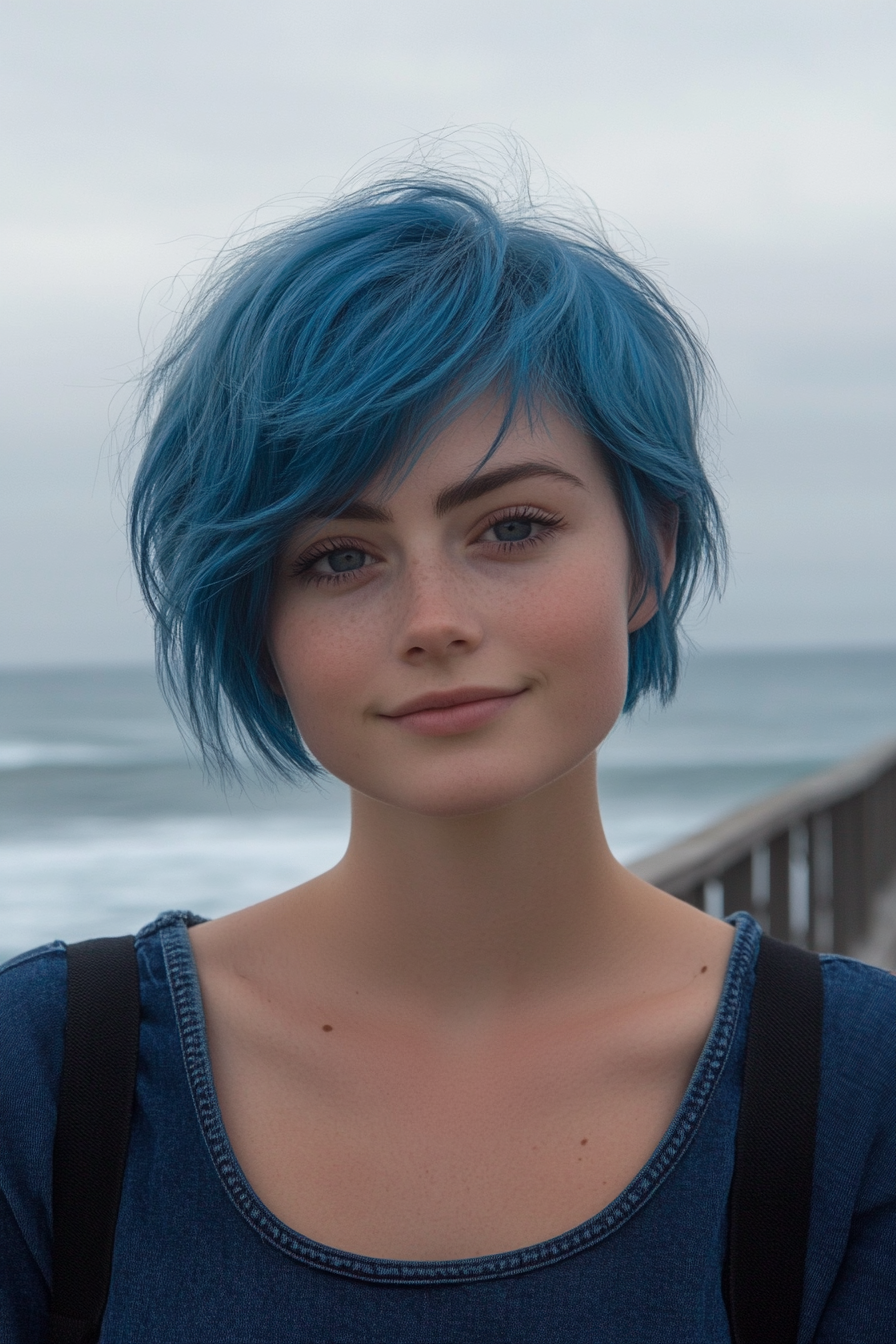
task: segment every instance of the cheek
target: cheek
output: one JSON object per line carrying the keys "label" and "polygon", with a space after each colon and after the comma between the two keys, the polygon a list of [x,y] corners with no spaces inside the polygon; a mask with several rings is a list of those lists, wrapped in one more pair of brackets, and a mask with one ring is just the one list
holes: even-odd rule
{"label": "cheek", "polygon": [[627,577],[616,572],[618,567],[596,565],[572,569],[565,583],[561,575],[527,593],[525,602],[520,602],[516,622],[522,648],[544,664],[545,676],[561,679],[567,696],[582,707],[596,700],[607,700],[612,708],[624,700],[628,672]]}
{"label": "cheek", "polygon": [[354,702],[370,683],[371,639],[376,639],[376,631],[367,628],[368,623],[348,615],[335,622],[331,614],[307,609],[300,611],[274,612],[269,629],[269,646],[276,671],[301,735],[313,752],[319,756],[322,741],[339,723],[339,710]]}

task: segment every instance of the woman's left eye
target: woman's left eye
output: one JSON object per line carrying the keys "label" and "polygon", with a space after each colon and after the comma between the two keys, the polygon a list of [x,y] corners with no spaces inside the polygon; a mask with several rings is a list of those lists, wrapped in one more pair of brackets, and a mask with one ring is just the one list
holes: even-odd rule
{"label": "woman's left eye", "polygon": [[494,533],[495,540],[505,542],[522,541],[527,539],[533,534],[534,524],[531,519],[511,518],[494,523],[489,530]]}
{"label": "woman's left eye", "polygon": [[513,514],[502,518],[494,519],[480,536],[480,541],[500,545],[506,549],[512,550],[535,544],[546,539],[560,524],[560,520],[554,517],[540,516],[525,514]]}
{"label": "woman's left eye", "polygon": [[331,550],[318,559],[318,564],[327,572],[338,574],[353,572],[364,567],[368,558],[364,551],[354,548],[344,548]]}
{"label": "woman's left eye", "polygon": [[360,546],[347,543],[337,544],[326,543],[322,548],[313,549],[298,558],[292,565],[292,573],[306,581],[318,584],[335,584],[352,580],[360,571],[365,570],[376,562],[372,554]]}

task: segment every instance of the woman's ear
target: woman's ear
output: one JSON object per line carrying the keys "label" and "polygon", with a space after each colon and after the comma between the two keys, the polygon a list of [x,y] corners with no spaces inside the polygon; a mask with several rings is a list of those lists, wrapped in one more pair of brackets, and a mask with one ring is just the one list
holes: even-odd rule
{"label": "woman's ear", "polygon": [[[662,592],[665,593],[674,572],[677,553],[677,537],[679,521],[679,508],[670,502],[665,502],[654,514],[652,525],[659,555]],[[657,594],[652,584],[647,585],[636,574],[633,589],[628,632],[633,633],[647,624],[656,613],[659,603]]]}

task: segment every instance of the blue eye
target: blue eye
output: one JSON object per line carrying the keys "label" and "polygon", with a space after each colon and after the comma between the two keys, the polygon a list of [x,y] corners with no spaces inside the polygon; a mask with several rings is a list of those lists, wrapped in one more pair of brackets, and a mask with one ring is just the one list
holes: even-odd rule
{"label": "blue eye", "polygon": [[325,558],[330,570],[335,573],[345,573],[359,569],[364,566],[365,558],[365,552],[355,549],[347,549],[343,550],[335,550],[328,553]]}
{"label": "blue eye", "polygon": [[510,542],[526,540],[532,535],[533,521],[525,519],[508,519],[493,524],[492,529],[497,540],[501,542]]}

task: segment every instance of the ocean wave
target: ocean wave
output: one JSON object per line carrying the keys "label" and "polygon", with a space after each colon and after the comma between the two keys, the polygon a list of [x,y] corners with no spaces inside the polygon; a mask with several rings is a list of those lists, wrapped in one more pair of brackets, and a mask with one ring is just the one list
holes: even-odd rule
{"label": "ocean wave", "polygon": [[183,759],[167,746],[157,747],[112,746],[78,742],[43,742],[7,740],[0,742],[0,771],[6,772],[40,768],[67,767],[89,767],[98,768],[128,765],[142,765],[160,761]]}
{"label": "ocean wave", "polygon": [[185,908],[212,917],[249,905],[305,881],[333,866],[344,854],[348,833],[347,824],[321,824],[319,819],[283,816],[258,818],[213,817],[157,820],[152,822],[83,823],[37,839],[0,842],[0,959],[58,937],[69,940],[136,930],[164,909]]}

